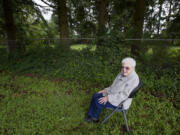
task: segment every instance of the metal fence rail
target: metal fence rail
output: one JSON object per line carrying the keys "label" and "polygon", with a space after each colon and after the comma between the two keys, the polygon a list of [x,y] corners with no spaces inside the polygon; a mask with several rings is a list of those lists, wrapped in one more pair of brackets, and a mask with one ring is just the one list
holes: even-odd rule
{"label": "metal fence rail", "polygon": [[[85,38],[81,37],[83,38],[45,38],[29,39],[28,41],[24,40],[25,41],[21,40],[16,40],[19,42],[25,42],[25,44],[41,44],[48,45],[55,44],[59,42],[59,44],[61,40],[69,40],[71,45],[74,44],[96,44],[97,38],[94,37],[90,38]],[[136,42],[137,41],[142,44],[145,45],[162,45],[166,44],[164,45],[175,46],[180,46],[180,39],[159,39],[143,38],[140,39],[136,38],[137,39],[133,38],[124,38],[126,39],[121,39],[121,41],[127,44],[131,45],[132,42]],[[0,46],[6,46],[8,44],[8,40],[6,39],[0,39]]]}

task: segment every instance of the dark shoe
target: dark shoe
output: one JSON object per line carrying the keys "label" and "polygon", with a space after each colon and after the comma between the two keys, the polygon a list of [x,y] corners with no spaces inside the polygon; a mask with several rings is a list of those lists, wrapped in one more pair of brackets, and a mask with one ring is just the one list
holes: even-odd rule
{"label": "dark shoe", "polygon": [[98,123],[99,121],[99,119],[93,118],[91,118],[93,123]]}
{"label": "dark shoe", "polygon": [[89,122],[98,123],[99,121],[99,120],[88,115],[88,113],[86,113],[85,116],[85,121],[89,123]]}
{"label": "dark shoe", "polygon": [[93,122],[93,118],[92,120],[91,116],[87,116],[85,119],[86,122]]}

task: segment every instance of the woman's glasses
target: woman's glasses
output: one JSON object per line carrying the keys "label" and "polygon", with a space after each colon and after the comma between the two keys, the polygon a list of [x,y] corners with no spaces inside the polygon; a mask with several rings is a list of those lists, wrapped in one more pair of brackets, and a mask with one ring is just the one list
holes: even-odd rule
{"label": "woman's glasses", "polygon": [[121,69],[130,70],[130,67],[128,67],[122,66]]}

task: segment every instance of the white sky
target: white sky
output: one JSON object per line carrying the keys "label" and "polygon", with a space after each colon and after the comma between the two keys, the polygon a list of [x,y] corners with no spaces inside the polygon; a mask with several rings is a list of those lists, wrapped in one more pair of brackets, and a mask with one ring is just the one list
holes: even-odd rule
{"label": "white sky", "polygon": [[[43,15],[46,20],[50,20],[51,19],[52,11],[46,11],[46,13],[44,12],[42,8],[39,7]],[[34,2],[40,5],[44,6],[48,6],[49,5],[47,5],[40,0],[33,0]],[[49,7],[49,8],[50,8],[51,7]]]}

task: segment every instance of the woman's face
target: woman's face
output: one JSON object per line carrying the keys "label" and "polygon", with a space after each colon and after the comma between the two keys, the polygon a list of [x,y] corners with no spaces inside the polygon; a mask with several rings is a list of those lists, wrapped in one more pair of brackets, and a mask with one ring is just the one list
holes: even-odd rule
{"label": "woman's face", "polygon": [[122,65],[121,72],[123,76],[128,76],[134,69],[130,63],[125,63],[123,64]]}

